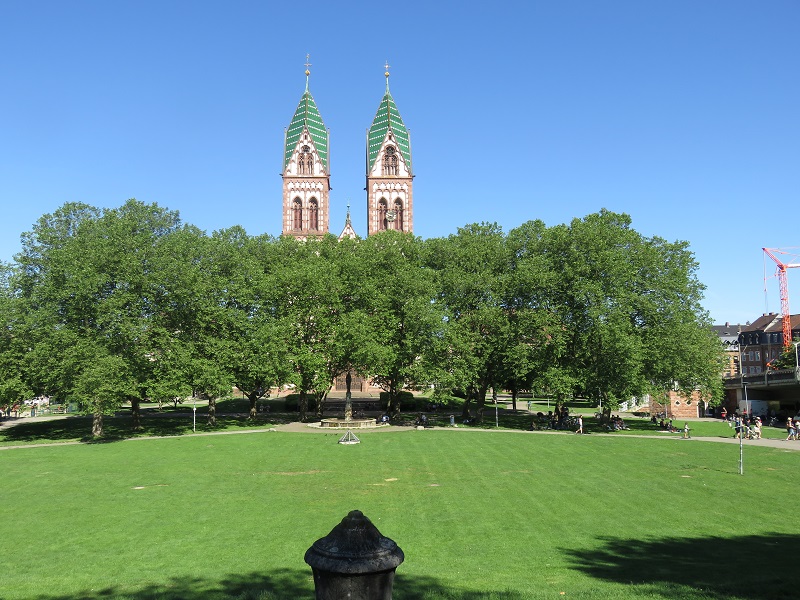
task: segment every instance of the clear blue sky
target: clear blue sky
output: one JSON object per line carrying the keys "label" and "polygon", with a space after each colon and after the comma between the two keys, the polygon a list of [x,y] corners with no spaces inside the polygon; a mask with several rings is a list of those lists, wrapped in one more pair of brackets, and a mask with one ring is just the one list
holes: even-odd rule
{"label": "clear blue sky", "polygon": [[[312,55],[310,88],[331,135],[331,230],[340,232],[349,200],[355,229],[365,235],[365,134],[384,91],[384,61],[391,63],[391,90],[412,137],[415,175],[414,232],[423,238],[445,236],[468,223],[494,220],[508,230],[532,218],[554,225],[604,209],[631,214],[633,227],[644,234],[689,241],[701,265],[700,278],[707,286],[705,305],[716,322],[744,322],[780,307],[776,279],[767,279],[769,304],[765,305],[763,247],[799,246],[795,208],[800,198],[800,3],[796,0],[635,0],[466,3],[462,2],[340,2],[4,0],[0,6],[0,260],[9,261],[20,248],[19,237],[41,216],[72,200],[110,208],[132,197],[180,211],[184,221],[209,231],[239,224],[252,234],[281,232],[281,158],[283,134],[304,89],[305,53]],[[788,275],[793,312],[800,312],[800,271]]]}

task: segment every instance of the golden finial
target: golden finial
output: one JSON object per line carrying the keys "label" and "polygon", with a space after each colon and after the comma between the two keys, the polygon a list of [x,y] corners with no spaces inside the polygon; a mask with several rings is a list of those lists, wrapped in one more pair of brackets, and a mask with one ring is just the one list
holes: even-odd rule
{"label": "golden finial", "polygon": [[390,66],[387,59],[385,63],[385,68],[386,86],[387,94],[389,90],[389,78],[390,74],[389,70]]}
{"label": "golden finial", "polygon": [[305,72],[306,78],[306,92],[308,91],[309,79],[310,72],[309,67],[312,66],[310,62],[310,54],[307,53],[306,58],[306,63],[304,64],[306,68]]}

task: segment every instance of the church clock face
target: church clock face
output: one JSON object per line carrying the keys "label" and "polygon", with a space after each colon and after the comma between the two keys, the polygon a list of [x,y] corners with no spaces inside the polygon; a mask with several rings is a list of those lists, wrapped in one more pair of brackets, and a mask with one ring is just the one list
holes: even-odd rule
{"label": "church clock face", "polygon": [[391,210],[387,211],[386,216],[387,221],[392,222],[395,220],[397,215],[395,210]]}

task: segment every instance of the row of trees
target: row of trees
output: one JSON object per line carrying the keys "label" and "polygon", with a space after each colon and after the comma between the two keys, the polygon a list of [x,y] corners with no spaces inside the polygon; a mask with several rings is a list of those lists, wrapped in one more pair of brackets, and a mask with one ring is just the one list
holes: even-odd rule
{"label": "row of trees", "polygon": [[42,218],[22,238],[22,251],[1,270],[0,400],[10,402],[41,393],[77,402],[93,415],[93,435],[102,435],[102,416],[129,401],[137,428],[140,403],[204,393],[210,397],[209,422],[215,423],[214,398],[229,393],[234,385],[248,395],[253,413],[259,395],[272,386],[294,384],[300,395],[300,414],[305,419],[309,396],[324,397],[336,376],[351,368],[371,376],[390,396],[390,408],[398,411],[397,396],[402,389],[434,386],[435,393],[466,392],[465,412],[473,409],[480,418],[487,389],[536,390],[561,400],[576,394],[597,399],[610,409],[620,400],[675,386],[712,392],[719,388],[719,348],[700,303],[703,289],[696,277],[696,263],[686,244],[645,237],[631,229],[629,217],[604,211],[552,228],[534,220],[506,233],[494,224],[472,224],[445,238],[423,239],[390,231],[361,240],[337,240],[332,235],[309,241],[248,235],[240,226],[208,234],[182,222],[174,211],[132,200],[115,209],[101,209],[73,202]]}

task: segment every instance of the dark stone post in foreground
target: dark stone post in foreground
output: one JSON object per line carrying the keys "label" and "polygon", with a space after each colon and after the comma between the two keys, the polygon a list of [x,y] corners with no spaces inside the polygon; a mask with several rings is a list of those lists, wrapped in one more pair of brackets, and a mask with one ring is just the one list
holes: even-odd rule
{"label": "dark stone post in foreground", "polygon": [[395,569],[404,561],[404,554],[394,541],[381,535],[371,521],[358,510],[353,510],[327,536],[317,540],[305,553],[305,561],[313,570],[316,600],[391,600]]}

